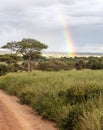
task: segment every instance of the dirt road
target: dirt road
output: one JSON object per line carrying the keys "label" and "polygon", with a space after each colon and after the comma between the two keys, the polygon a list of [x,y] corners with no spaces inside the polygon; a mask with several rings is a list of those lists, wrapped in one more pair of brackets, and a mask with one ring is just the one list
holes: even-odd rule
{"label": "dirt road", "polygon": [[18,103],[19,101],[19,99],[13,96],[9,96],[2,91],[0,89],[0,130],[57,130],[59,129],[55,128],[55,124],[51,122],[43,120],[42,119],[40,116],[29,107],[25,105],[22,105]]}

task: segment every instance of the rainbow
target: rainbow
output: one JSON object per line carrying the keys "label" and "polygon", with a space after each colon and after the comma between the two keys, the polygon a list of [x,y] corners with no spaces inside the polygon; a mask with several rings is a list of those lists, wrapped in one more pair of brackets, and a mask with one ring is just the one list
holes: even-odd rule
{"label": "rainbow", "polygon": [[66,22],[65,18],[61,13],[60,17],[61,15],[60,20],[62,27],[64,37],[68,48],[69,56],[74,56],[75,54],[75,48],[74,43],[72,39],[72,37],[70,33],[69,28]]}
{"label": "rainbow", "polygon": [[75,47],[71,34],[70,35],[70,30],[68,26],[67,21],[63,12],[60,8],[58,12],[59,19],[63,32],[63,33],[65,40],[66,43],[68,48],[68,52],[69,54],[67,55],[71,56],[75,56],[75,51],[76,53],[75,48]]}

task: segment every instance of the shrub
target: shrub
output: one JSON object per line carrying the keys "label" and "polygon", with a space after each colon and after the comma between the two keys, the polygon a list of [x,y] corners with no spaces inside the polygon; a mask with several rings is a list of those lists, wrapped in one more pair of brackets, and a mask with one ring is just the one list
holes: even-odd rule
{"label": "shrub", "polygon": [[5,75],[8,71],[8,69],[6,65],[4,64],[0,64],[0,76]]}
{"label": "shrub", "polygon": [[52,59],[44,62],[40,62],[38,65],[38,69],[48,71],[53,71],[66,70],[68,67],[68,65],[64,62],[57,59]]}
{"label": "shrub", "polygon": [[7,65],[8,72],[16,72],[20,70],[21,70],[21,69],[20,65],[15,63],[16,64],[13,64]]}
{"label": "shrub", "polygon": [[83,116],[84,107],[81,105],[75,105],[74,108],[73,106],[69,112],[68,116],[64,119],[62,121],[61,128],[62,126],[63,130],[81,130],[80,123],[81,120],[80,117]]}

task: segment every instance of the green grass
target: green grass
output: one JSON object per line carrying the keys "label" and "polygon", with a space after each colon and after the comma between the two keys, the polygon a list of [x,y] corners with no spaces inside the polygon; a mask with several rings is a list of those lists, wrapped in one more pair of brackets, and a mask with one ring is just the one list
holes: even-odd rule
{"label": "green grass", "polygon": [[0,88],[7,91],[10,94],[18,96],[21,100],[19,101],[23,104],[24,103],[29,105],[40,113],[43,117],[57,122],[59,128],[63,130],[103,130],[103,77],[103,70],[98,71],[88,70],[83,70],[79,71],[73,70],[71,71],[47,72],[39,71],[35,71],[31,73],[21,72],[23,73],[11,73],[7,75],[0,78]]}

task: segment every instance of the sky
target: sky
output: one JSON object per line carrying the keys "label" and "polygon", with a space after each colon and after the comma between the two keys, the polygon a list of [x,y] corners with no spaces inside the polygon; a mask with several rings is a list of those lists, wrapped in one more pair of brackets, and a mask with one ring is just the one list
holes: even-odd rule
{"label": "sky", "polygon": [[[46,44],[48,47],[47,51],[58,51],[67,52],[71,50],[70,45],[70,43],[73,47],[72,51],[83,52],[103,52],[103,0],[0,0],[0,46],[12,41],[19,41],[23,39],[24,38],[31,38],[36,39]],[[73,42],[69,43],[66,41],[67,37],[72,39],[70,40]]]}

